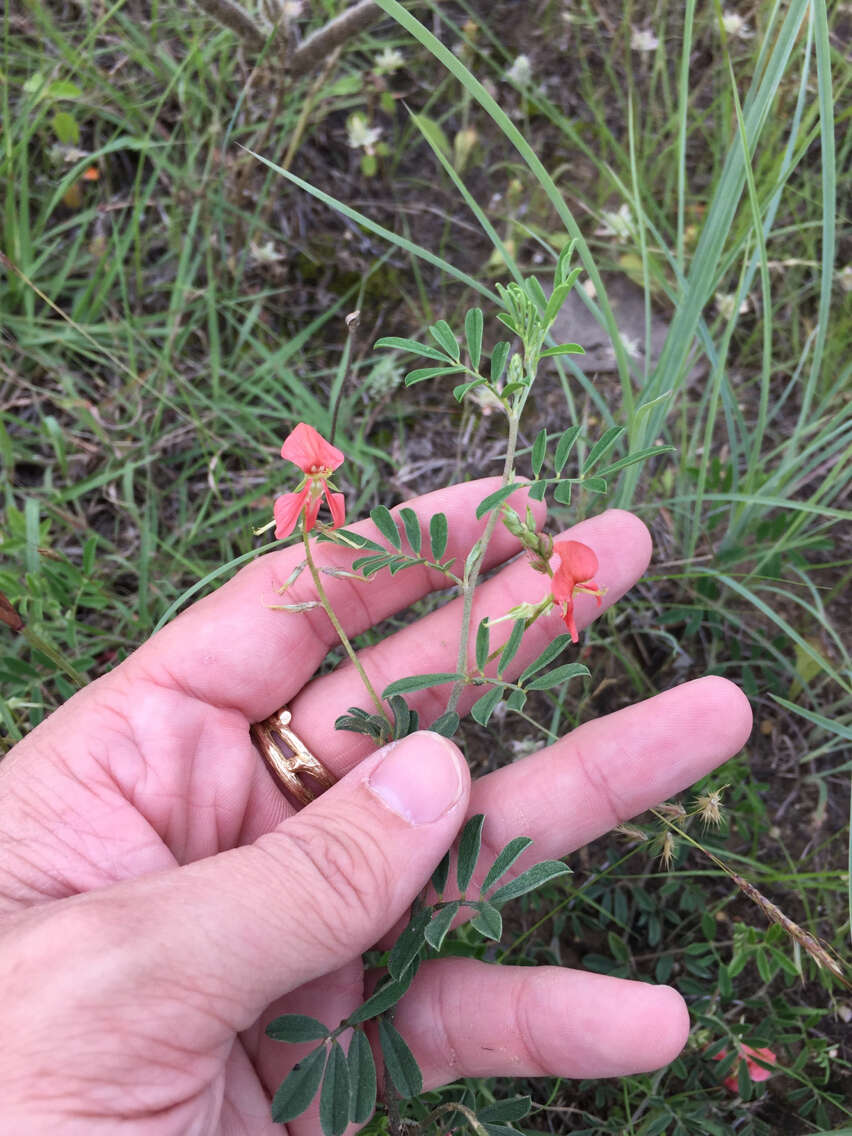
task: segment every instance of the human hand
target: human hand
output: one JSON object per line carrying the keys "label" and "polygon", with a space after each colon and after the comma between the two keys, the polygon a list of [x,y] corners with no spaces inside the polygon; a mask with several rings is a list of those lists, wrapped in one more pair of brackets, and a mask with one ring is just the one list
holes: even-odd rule
{"label": "human hand", "polygon": [[[333,730],[336,716],[364,698],[351,666],[312,679],[334,636],[322,611],[283,615],[266,607],[302,555],[298,547],[264,556],[170,624],[110,674],[84,689],[10,752],[0,767],[0,1029],[7,1040],[0,1068],[0,1095],[9,1132],[280,1133],[269,1117],[269,1097],[304,1050],[269,1041],[262,1031],[280,1013],[306,1013],[335,1026],[364,1000],[361,953],[394,927],[469,814],[486,813],[483,861],[517,834],[534,838],[531,860],[565,855],[623,820],[679,791],[740,748],[750,729],[750,711],[740,691],[720,678],[704,678],[580,728],[565,740],[470,784],[452,745],[428,733],[406,739],[384,760],[363,736]],[[468,1075],[608,1076],[655,1068],[676,1056],[687,1033],[687,1011],[675,990],[564,969],[498,967],[450,958],[424,965],[394,1018],[423,1069],[426,1088]],[[297,732],[341,782],[295,816],[250,742],[248,727],[287,703]],[[402,673],[453,670],[458,609],[450,604],[361,653],[364,665],[378,689]],[[640,521],[613,511],[570,530],[596,551],[608,606],[628,590],[647,565],[650,542]],[[371,586],[328,577],[332,602],[351,636],[402,609],[444,581],[415,568]],[[450,521],[450,553],[463,558],[483,527],[473,510],[497,481],[459,485],[411,503],[422,518],[443,510]],[[479,587],[474,621],[540,595],[543,579],[518,560]],[[563,625],[556,614],[534,624],[513,667],[519,671]],[[432,804],[433,820],[400,816],[389,807],[388,793],[413,793],[407,808]],[[500,528],[493,539],[486,567],[495,567],[519,550],[513,538]],[[311,1136],[319,1130],[315,1111],[289,1124],[294,1136]],[[426,721],[439,710],[432,690],[410,697]],[[347,562],[340,548],[321,544],[316,557],[326,564]],[[576,601],[580,627],[597,613],[592,598]],[[304,574],[293,590],[293,599],[310,598]]]}

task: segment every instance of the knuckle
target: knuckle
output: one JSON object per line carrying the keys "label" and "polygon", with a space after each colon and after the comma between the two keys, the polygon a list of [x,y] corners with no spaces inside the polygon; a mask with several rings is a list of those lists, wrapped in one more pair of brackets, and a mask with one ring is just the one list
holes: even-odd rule
{"label": "knuckle", "polygon": [[375,937],[377,923],[387,918],[387,900],[392,878],[390,867],[377,836],[352,818],[335,818],[334,824],[313,822],[303,813],[297,823],[292,823],[276,835],[275,856],[286,860],[288,876],[298,889],[312,916],[305,926],[313,926],[326,943],[357,946],[354,941],[359,931]]}
{"label": "knuckle", "polygon": [[[621,752],[608,755],[606,761],[597,760],[589,755],[582,736],[582,726],[571,736],[573,757],[579,767],[583,777],[592,792],[599,800],[608,817],[608,823],[613,827],[629,817],[629,810],[625,811],[625,804],[617,791],[616,784],[610,776],[607,769],[622,770],[630,767],[632,762],[629,754]],[[621,760],[609,760],[618,756]]]}
{"label": "knuckle", "polygon": [[515,985],[512,996],[511,1014],[514,1025],[514,1033],[525,1063],[530,1070],[532,1076],[552,1076],[552,1064],[539,1041],[542,1034],[539,1014],[530,1009],[539,1003],[538,992],[535,988],[540,982],[540,976],[533,972]]}

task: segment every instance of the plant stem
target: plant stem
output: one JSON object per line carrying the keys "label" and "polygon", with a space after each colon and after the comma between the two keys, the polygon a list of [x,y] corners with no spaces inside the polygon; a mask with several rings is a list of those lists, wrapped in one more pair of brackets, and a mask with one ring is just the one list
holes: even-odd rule
{"label": "plant stem", "polygon": [[313,559],[308,534],[303,526],[302,534],[305,551],[306,561],[313,580],[317,596],[322,606],[334,628],[343,647],[350,659],[381,716],[390,723],[390,719],[380,698],[366,673],[327,596],[321,580],[321,575]]}
{"label": "plant stem", "polygon": [[84,687],[88,680],[67,661],[60,652],[28,626],[21,627],[21,633],[32,649],[39,652],[48,658],[67,676],[80,688]]}
{"label": "plant stem", "polygon": [[[285,62],[285,71],[290,80],[299,78],[313,70],[347,42],[379,19],[383,13],[373,0],[360,0],[305,38],[303,42],[291,52]],[[234,0],[195,0],[199,7],[223,25],[235,32],[249,49],[256,52],[262,51],[270,38],[278,35],[278,29],[262,18],[258,19]],[[276,44],[277,55],[282,53],[280,47]]]}
{"label": "plant stem", "polygon": [[[465,572],[463,586],[463,608],[457,664],[457,673],[467,675],[468,671],[468,654],[474,594],[483,560],[501,512],[502,505],[491,512],[483,534],[478,543],[480,547],[479,553]],[[507,447],[502,479],[504,485],[509,483],[513,474],[519,424],[519,414],[514,411],[507,411],[509,428],[507,440]],[[456,710],[465,682],[462,678],[453,684],[447,707],[448,712]]]}
{"label": "plant stem", "polygon": [[441,1116],[449,1112],[455,1112],[459,1113],[465,1117],[473,1132],[478,1136],[486,1136],[487,1131],[485,1127],[477,1117],[474,1111],[461,1103],[453,1101],[439,1106],[430,1114],[429,1120],[436,1120]]}
{"label": "plant stem", "polygon": [[386,1060],[383,1064],[383,1090],[387,1112],[388,1128],[391,1136],[402,1136],[402,1124],[400,1115],[399,1098],[389,1073]]}

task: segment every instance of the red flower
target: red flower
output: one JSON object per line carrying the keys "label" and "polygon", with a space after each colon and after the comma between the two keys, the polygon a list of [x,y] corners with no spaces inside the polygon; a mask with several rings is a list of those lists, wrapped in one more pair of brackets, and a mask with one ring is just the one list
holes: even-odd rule
{"label": "red flower", "polygon": [[551,589],[554,602],[561,608],[563,619],[574,643],[578,642],[578,635],[574,615],[574,592],[578,591],[595,595],[600,607],[603,591],[592,578],[598,570],[598,560],[592,549],[578,541],[564,540],[554,542],[553,550],[560,562],[558,567],[552,578]]}
{"label": "red flower", "polygon": [[310,425],[299,423],[285,440],[281,450],[281,456],[297,465],[305,475],[296,491],[279,496],[274,502],[275,538],[283,539],[292,533],[304,510],[304,531],[310,531],[316,522],[323,495],[332,514],[332,527],[337,528],[343,523],[345,506],[343,494],[329,491],[332,487],[329,477],[344,461],[344,454],[328,442]]}
{"label": "red flower", "polygon": [[[741,1045],[740,1050],[741,1057],[737,1059],[729,1075],[724,1080],[724,1085],[733,1093],[738,1093],[738,1070],[741,1062],[741,1058],[745,1058],[747,1073],[752,1082],[761,1082],[767,1080],[772,1076],[771,1072],[756,1063],[753,1058],[758,1058],[768,1064],[776,1065],[777,1057],[769,1048],[753,1048],[747,1045]],[[722,1060],[729,1054],[726,1048],[713,1056],[713,1060]]]}

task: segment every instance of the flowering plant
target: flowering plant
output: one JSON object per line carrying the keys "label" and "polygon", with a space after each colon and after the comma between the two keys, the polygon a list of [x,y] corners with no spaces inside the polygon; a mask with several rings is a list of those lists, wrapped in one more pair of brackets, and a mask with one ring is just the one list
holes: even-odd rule
{"label": "flowering plant", "polygon": [[[407,385],[454,376],[453,397],[503,414],[507,435],[502,484],[481,501],[475,513],[485,527],[462,565],[447,554],[450,522],[443,512],[433,515],[425,526],[410,507],[372,509],[374,536],[345,529],[345,498],[330,479],[344,462],[344,453],[309,424],[299,422],[284,441],[281,452],[303,475],[295,488],[276,497],[273,510],[276,538],[300,534],[305,556],[282,589],[285,613],[323,607],[348,657],[361,676],[371,708],[353,707],[335,721],[338,728],[367,734],[379,745],[417,731],[421,721],[405,696],[431,688],[446,692],[442,709],[427,726],[449,737],[459,729],[461,692],[471,687],[477,691],[469,713],[484,727],[498,708],[523,715],[529,695],[590,674],[586,665],[559,657],[579,640],[575,609],[577,595],[591,595],[600,606],[605,589],[598,584],[599,560],[594,550],[578,540],[556,539],[544,530],[529,504],[522,517],[512,506],[523,491],[532,502],[542,502],[549,491],[559,504],[567,504],[576,485],[602,495],[610,474],[667,449],[661,445],[608,463],[607,457],[625,431],[614,427],[590,444],[584,461],[570,476],[565,472],[583,431],[575,424],[553,435],[540,430],[531,450],[532,483],[520,481],[515,468],[520,421],[543,357],[583,352],[578,344],[545,345],[551,328],[580,271],[570,268],[571,247],[560,256],[550,296],[535,276],[498,289],[503,304],[497,318],[513,334],[516,346],[504,339],[494,343],[485,369],[484,314],[476,307],[464,319],[464,356],[459,339],[443,319],[429,328],[430,344],[388,336],[376,346],[421,355],[428,365],[407,372]],[[531,842],[526,836],[512,839],[485,872],[478,890],[470,890],[480,856],[483,815],[469,819],[460,836],[455,868],[455,898],[445,898],[450,872],[449,853],[435,872],[430,889],[413,906],[408,924],[391,950],[380,957],[386,972],[371,998],[334,1029],[298,1015],[286,1015],[270,1023],[267,1034],[280,1041],[317,1041],[316,1049],[289,1074],[273,1100],[273,1117],[281,1123],[295,1118],[320,1092],[320,1116],[326,1136],[340,1136],[349,1122],[363,1123],[375,1107],[377,1078],[363,1028],[377,1018],[384,1066],[384,1089],[390,1117],[398,1116],[398,1101],[418,1093],[422,1084],[416,1062],[391,1021],[393,1007],[406,991],[423,957],[438,955],[460,912],[466,911],[471,930],[487,940],[500,941],[503,904],[570,872],[562,861],[543,861],[510,878],[512,867]],[[456,670],[396,677],[380,691],[375,689],[328,599],[322,580],[325,574],[345,575],[357,586],[416,567],[441,574],[462,598]],[[549,579],[549,588],[512,609],[487,615],[474,626],[473,597],[496,526],[504,525],[520,544],[532,568]],[[510,682],[509,669],[528,628],[549,611],[557,611],[566,627]],[[345,567],[318,564],[313,542],[330,542],[350,553]],[[312,575],[314,599],[290,603],[287,593],[305,568]],[[350,1088],[346,1106],[323,1108],[323,1099],[341,1095],[339,1071],[348,1060]],[[515,1103],[510,1113],[492,1118],[506,1122],[522,1118],[526,1110]],[[354,1029],[356,1039],[344,1056],[338,1038]],[[484,1118],[470,1115],[469,1121],[478,1131]],[[321,519],[324,502],[331,519]],[[509,621],[512,629],[494,629]]]}
{"label": "flowering plant", "polygon": [[[440,711],[425,725],[450,738],[459,730],[462,692],[474,721],[485,728],[497,711],[530,719],[526,706],[531,695],[591,674],[582,662],[560,657],[579,642],[576,598],[589,595],[601,606],[608,565],[584,542],[550,535],[531,505],[551,494],[556,504],[569,505],[577,488],[603,496],[613,474],[672,449],[659,444],[612,459],[611,452],[626,432],[616,424],[590,440],[576,423],[558,431],[540,430],[529,449],[532,481],[519,478],[516,468],[520,422],[542,358],[583,352],[577,343],[546,345],[555,317],[577,280],[569,246],[559,258],[549,296],[535,276],[497,288],[503,306],[496,319],[512,333],[513,342],[498,340],[485,352],[483,312],[478,307],[466,313],[462,338],[442,319],[429,328],[430,343],[390,336],[375,345],[422,356],[426,364],[406,373],[406,385],[453,377],[452,397],[505,417],[506,446],[501,483],[475,509],[484,529],[461,564],[450,554],[449,518],[439,511],[425,521],[409,507],[372,509],[373,533],[345,529],[344,499],[331,480],[345,454],[310,426],[299,422],[286,439],[281,451],[303,474],[295,489],[275,499],[273,524],[280,539],[299,531],[305,556],[284,585],[282,611],[295,613],[322,606],[364,685],[371,707],[352,706],[335,721],[336,728],[365,734],[379,746],[421,729],[419,714],[405,697],[431,688]],[[364,1025],[376,1021],[384,1068],[382,1080],[391,1136],[402,1136],[401,1101],[418,1095],[423,1084],[415,1058],[392,1023],[393,1008],[407,990],[424,958],[440,957],[447,937],[463,911],[470,924],[465,935],[500,941],[503,904],[570,873],[562,861],[543,861],[512,877],[513,866],[532,841],[518,836],[497,854],[478,889],[471,889],[480,856],[484,816],[469,819],[458,841],[453,885],[449,853],[411,910],[409,921],[390,951],[375,951],[370,960],[384,970],[372,997],[335,1028],[297,1014],[272,1021],[266,1030],[274,1040],[316,1043],[316,1048],[290,1072],[273,1099],[273,1118],[284,1123],[303,1113],[318,1092],[324,1136],[341,1136],[349,1124],[365,1122],[375,1107],[378,1079]],[[357,587],[415,567],[442,577],[461,599],[455,670],[395,676],[382,690],[375,689],[330,603],[323,584],[323,575],[346,576]],[[830,952],[687,832],[696,817],[706,826],[721,824],[723,787],[699,796],[692,812],[675,803],[651,811],[662,827],[650,842],[667,868],[685,843],[709,856],[761,909],[820,964],[843,977]],[[518,605],[474,620],[474,594],[498,524],[514,535],[532,569],[550,582]],[[426,1119],[439,1127],[442,1110],[453,1109],[479,1134],[495,1125],[507,1136],[530,1107],[526,1097],[475,1114],[462,1101],[438,1106]],[[512,664],[530,627],[549,612],[558,612],[565,627],[513,680]],[[731,1070],[724,1083],[764,1080],[769,1073],[758,1061],[774,1062],[774,1054],[742,1047],[739,1069]],[[286,594],[306,567],[312,578],[314,599],[289,603]],[[316,541],[335,544],[347,556],[319,564],[313,546]],[[641,842],[650,838],[641,828],[622,824],[622,835]],[[338,1039],[354,1031],[347,1054]],[[525,494],[524,515],[512,507]],[[588,448],[579,462],[573,457],[582,444]],[[320,519],[323,500],[331,521]]]}

